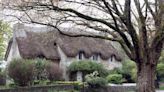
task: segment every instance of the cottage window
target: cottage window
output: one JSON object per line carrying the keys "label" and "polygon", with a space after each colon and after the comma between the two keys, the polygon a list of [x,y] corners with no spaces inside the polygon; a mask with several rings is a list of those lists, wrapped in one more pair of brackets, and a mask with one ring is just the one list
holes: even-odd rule
{"label": "cottage window", "polygon": [[111,62],[114,61],[114,56],[112,54],[111,58]]}
{"label": "cottage window", "polygon": [[81,60],[83,59],[84,52],[79,52],[78,59]]}
{"label": "cottage window", "polygon": [[93,56],[93,60],[97,61],[98,59],[99,54],[98,56],[98,54],[94,54]]}

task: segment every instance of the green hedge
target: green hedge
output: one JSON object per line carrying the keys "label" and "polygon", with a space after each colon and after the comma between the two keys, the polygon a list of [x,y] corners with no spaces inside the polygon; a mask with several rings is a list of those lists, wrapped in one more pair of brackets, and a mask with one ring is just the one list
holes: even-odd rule
{"label": "green hedge", "polygon": [[157,65],[157,75],[159,79],[159,80],[163,82],[164,80],[164,63],[161,63]]}
{"label": "green hedge", "polygon": [[46,66],[49,64],[47,63],[51,61],[47,61],[46,59],[40,59],[38,58],[34,60],[35,62],[35,80],[46,80],[48,76],[47,75]]}
{"label": "green hedge", "polygon": [[97,76],[99,75],[97,71],[94,72],[85,76],[86,81],[88,85],[92,88],[96,88],[103,87],[107,85],[107,82],[105,78]]}
{"label": "green hedge", "polygon": [[126,81],[125,82],[131,83],[136,82],[136,77],[137,79],[136,75],[137,77],[136,73],[137,75],[137,69],[136,65],[133,61],[129,60],[125,60],[127,61],[123,61],[121,72],[121,73],[124,79],[125,77]]}
{"label": "green hedge", "polygon": [[102,64],[91,61],[74,61],[73,64],[72,62],[68,68],[68,71],[71,72],[75,72],[79,71],[84,72],[88,72],[88,74],[94,72],[94,71],[98,71],[99,75],[103,77],[107,76],[108,74],[108,70],[104,68],[104,66]]}
{"label": "green hedge", "polygon": [[123,78],[121,74],[110,74],[112,75],[108,75],[106,79],[107,79],[108,83],[121,84],[123,82]]}

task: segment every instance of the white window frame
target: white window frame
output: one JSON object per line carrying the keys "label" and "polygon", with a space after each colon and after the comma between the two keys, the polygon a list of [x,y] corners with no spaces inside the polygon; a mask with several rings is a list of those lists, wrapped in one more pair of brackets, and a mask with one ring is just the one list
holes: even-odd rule
{"label": "white window frame", "polygon": [[78,58],[77,56],[78,60],[83,60],[84,58],[84,52],[80,51],[78,54]]}

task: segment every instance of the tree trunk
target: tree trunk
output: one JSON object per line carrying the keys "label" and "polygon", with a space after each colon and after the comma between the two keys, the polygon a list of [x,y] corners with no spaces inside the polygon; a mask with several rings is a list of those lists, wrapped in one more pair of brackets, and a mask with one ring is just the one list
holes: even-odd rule
{"label": "tree trunk", "polygon": [[138,70],[137,83],[137,92],[155,92],[155,77],[156,73],[155,75],[156,65],[145,63],[141,62],[143,63],[138,64],[137,66]]}

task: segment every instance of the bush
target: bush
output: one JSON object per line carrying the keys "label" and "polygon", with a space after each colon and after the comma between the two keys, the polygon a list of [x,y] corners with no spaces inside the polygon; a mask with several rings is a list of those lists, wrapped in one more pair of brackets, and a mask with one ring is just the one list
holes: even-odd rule
{"label": "bush", "polygon": [[124,60],[126,61],[123,61],[122,66],[121,68],[116,68],[114,69],[109,71],[110,76],[112,74],[117,74],[122,75],[122,76],[124,80],[123,82],[130,83],[134,83],[136,81],[137,75],[137,69],[136,64],[132,61],[128,60]]}
{"label": "bush", "polygon": [[5,85],[6,83],[6,73],[2,71],[0,73],[0,85]]}
{"label": "bush", "polygon": [[112,75],[108,75],[107,78],[106,78],[109,83],[120,84],[123,82],[123,78],[121,74],[110,74]]}
{"label": "bush", "polygon": [[164,63],[160,63],[159,65],[158,63],[157,70],[157,76],[161,82],[162,81],[164,80]]}
{"label": "bush", "polygon": [[47,74],[46,67],[47,65],[50,61],[43,59],[35,59],[35,79],[38,80],[46,80],[47,78]]}
{"label": "bush", "polygon": [[137,70],[136,65],[133,61],[127,60],[125,61],[123,61],[121,72],[121,73],[124,79],[125,77],[126,81],[126,82],[131,83],[135,82],[137,77],[136,74],[137,74]]}
{"label": "bush", "polygon": [[54,63],[51,62],[47,64],[46,69],[46,70],[48,74],[48,79],[51,81],[55,81],[62,80],[62,76],[63,72],[61,68],[58,67],[60,66]]}
{"label": "bush", "polygon": [[97,88],[105,86],[107,83],[106,79],[102,77],[98,77],[98,72],[96,71],[92,73],[87,75],[86,76],[85,78],[88,85],[92,88]]}
{"label": "bush", "polygon": [[161,55],[159,59],[159,62],[164,64],[164,50],[162,50]]}
{"label": "bush", "polygon": [[[6,83],[6,72],[0,67],[0,85],[5,85]],[[2,64],[0,61],[0,65]]]}
{"label": "bush", "polygon": [[95,77],[90,80],[88,80],[86,81],[91,88],[97,88],[105,86],[107,83],[107,82],[104,78],[100,77]]}
{"label": "bush", "polygon": [[109,74],[122,74],[122,68],[115,68],[111,70],[110,69]]}
{"label": "bush", "polygon": [[90,61],[76,61],[72,63],[71,63],[69,67],[68,66],[68,71],[71,72],[78,72],[76,71],[86,72],[88,74],[95,72],[93,71],[98,71],[99,75],[99,76],[104,77],[106,77],[108,74],[108,70],[104,68],[104,66],[102,64]]}
{"label": "bush", "polygon": [[34,65],[34,61],[32,60],[19,59],[15,59],[11,61],[8,66],[8,73],[9,77],[11,77],[17,85],[22,86],[27,86],[33,79],[35,66]]}

